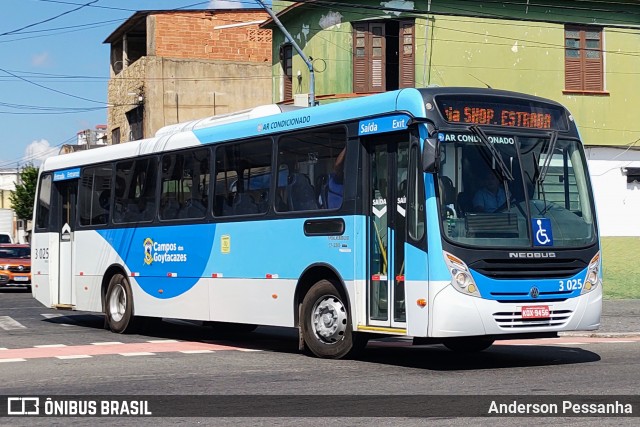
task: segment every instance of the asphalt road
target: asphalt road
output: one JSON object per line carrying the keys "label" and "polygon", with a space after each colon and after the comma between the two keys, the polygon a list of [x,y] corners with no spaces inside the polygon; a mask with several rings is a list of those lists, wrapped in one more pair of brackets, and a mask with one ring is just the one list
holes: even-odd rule
{"label": "asphalt road", "polygon": [[[413,347],[407,339],[373,340],[358,360],[321,360],[298,353],[296,331],[280,328],[259,328],[256,332],[232,339],[213,334],[209,328],[181,321],[166,321],[141,335],[117,335],[103,329],[103,316],[89,313],[56,311],[43,307],[27,293],[11,290],[0,290],[0,349],[0,395],[28,395],[49,396],[72,395],[94,396],[201,395],[192,405],[212,405],[211,396],[257,395],[246,407],[246,418],[162,418],[142,419],[0,418],[0,425],[104,424],[167,425],[185,424],[232,425],[334,425],[336,421],[346,425],[421,425],[433,418],[341,418],[352,408],[358,416],[370,404],[372,411],[385,411],[385,404],[394,403],[388,415],[397,415],[403,404],[413,413],[422,402],[414,396],[441,395],[452,396],[456,413],[466,405],[482,404],[486,395],[512,395],[525,400],[537,396],[548,396],[559,401],[574,396],[601,396],[605,403],[619,395],[638,395],[640,390],[640,337],[566,337],[553,340],[498,342],[487,351],[470,355],[456,354],[439,345]],[[312,397],[313,407],[322,409],[324,417],[298,418],[269,418],[270,404],[259,399],[265,395],[274,397],[271,410],[297,404],[295,399]],[[533,422],[537,424],[558,424],[553,418],[507,418],[469,419],[448,417],[446,409],[437,420],[439,425],[510,425]],[[566,418],[562,424],[635,425],[638,418]],[[423,403],[425,410],[439,414],[441,399],[433,397],[436,408]],[[370,401],[352,401],[352,396],[374,396]],[[640,401],[636,398],[635,412],[640,412]],[[161,409],[171,414],[170,403]],[[381,395],[387,401],[382,404],[377,400]],[[239,398],[237,404],[248,403]]]}

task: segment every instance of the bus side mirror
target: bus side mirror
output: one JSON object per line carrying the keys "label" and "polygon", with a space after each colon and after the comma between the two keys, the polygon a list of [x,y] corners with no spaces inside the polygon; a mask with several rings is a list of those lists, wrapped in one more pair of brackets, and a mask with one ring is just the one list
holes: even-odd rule
{"label": "bus side mirror", "polygon": [[433,173],[437,172],[438,166],[438,158],[437,156],[439,152],[439,140],[435,137],[433,137],[424,139],[424,144],[422,154],[422,164],[423,172],[428,173]]}

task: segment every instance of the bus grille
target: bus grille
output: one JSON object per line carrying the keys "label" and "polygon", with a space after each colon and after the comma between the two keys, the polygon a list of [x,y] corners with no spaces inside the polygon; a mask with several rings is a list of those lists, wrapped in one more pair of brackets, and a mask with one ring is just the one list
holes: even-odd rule
{"label": "bus grille", "polygon": [[555,278],[569,278],[574,276],[583,270],[587,267],[587,263],[578,259],[559,259],[555,258],[539,259],[489,259],[481,260],[469,265],[470,268],[485,276],[497,279]]}
{"label": "bus grille", "polygon": [[538,327],[561,326],[565,324],[570,318],[573,312],[570,310],[551,310],[549,319],[522,319],[522,315],[521,311],[513,312],[498,312],[493,314],[494,319],[500,328],[505,329],[512,329]]}

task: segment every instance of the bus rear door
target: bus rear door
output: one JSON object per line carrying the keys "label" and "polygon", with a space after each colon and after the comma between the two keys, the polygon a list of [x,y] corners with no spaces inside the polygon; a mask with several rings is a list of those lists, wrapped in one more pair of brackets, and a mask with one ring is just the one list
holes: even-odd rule
{"label": "bus rear door", "polygon": [[54,195],[52,202],[52,222],[55,226],[58,234],[57,248],[53,247],[49,249],[58,253],[57,262],[52,262],[56,259],[51,256],[50,273],[50,279],[52,283],[53,305],[59,308],[70,308],[75,304],[73,266],[73,248],[77,193],[80,172],[79,168],[54,173]]}

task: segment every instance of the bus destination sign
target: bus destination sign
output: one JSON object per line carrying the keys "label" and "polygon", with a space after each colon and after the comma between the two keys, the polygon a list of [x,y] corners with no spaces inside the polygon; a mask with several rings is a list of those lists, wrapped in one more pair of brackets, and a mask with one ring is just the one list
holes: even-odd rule
{"label": "bus destination sign", "polygon": [[540,129],[567,130],[567,123],[562,109],[551,105],[525,101],[515,102],[511,101],[503,102],[499,99],[492,99],[472,97],[459,98],[445,97],[437,97],[436,102],[446,121],[453,123],[457,123]]}

